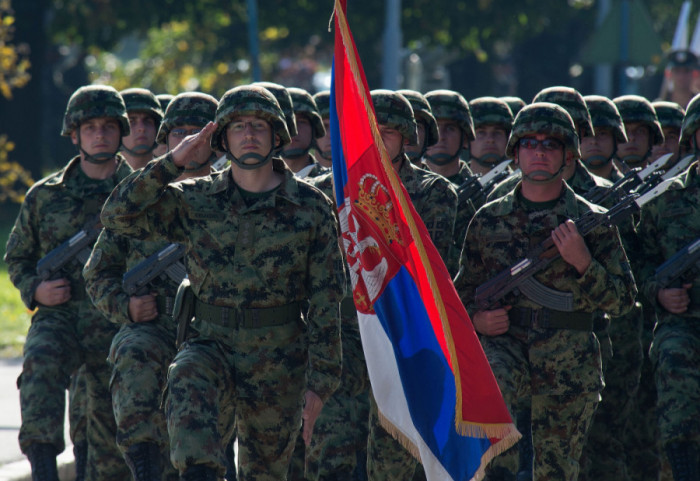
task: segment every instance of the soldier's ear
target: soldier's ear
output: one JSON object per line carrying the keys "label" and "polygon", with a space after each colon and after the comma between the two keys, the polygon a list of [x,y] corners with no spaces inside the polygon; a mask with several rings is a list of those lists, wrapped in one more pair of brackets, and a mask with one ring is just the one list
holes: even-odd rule
{"label": "soldier's ear", "polygon": [[281,147],[281,143],[282,143],[280,136],[277,134],[276,133],[274,138],[275,142],[275,148],[277,148]]}
{"label": "soldier's ear", "polygon": [[513,156],[512,163],[517,166],[519,166],[519,148],[520,147],[516,146],[513,151]]}
{"label": "soldier's ear", "polygon": [[70,136],[71,140],[74,145],[78,145],[78,140],[77,129],[75,129],[71,132]]}

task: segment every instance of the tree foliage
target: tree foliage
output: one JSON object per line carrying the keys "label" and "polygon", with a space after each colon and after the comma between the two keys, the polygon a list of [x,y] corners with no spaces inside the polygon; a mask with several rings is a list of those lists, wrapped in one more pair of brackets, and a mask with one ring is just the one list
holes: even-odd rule
{"label": "tree foliage", "polygon": [[11,6],[10,0],[0,0],[0,94],[7,99],[12,99],[12,90],[26,85],[30,78],[29,70],[30,64],[27,58],[27,52],[28,46],[23,44],[17,45],[13,44],[14,24],[15,20]]}

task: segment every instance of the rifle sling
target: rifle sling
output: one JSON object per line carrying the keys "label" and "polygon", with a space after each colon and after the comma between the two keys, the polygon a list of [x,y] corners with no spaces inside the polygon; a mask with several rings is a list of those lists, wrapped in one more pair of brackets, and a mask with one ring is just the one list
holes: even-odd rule
{"label": "rifle sling", "polygon": [[565,312],[552,310],[547,308],[537,309],[513,307],[508,313],[510,324],[516,326],[529,328],[552,329],[564,329],[584,331],[593,331],[593,317],[592,313],[586,312]]}

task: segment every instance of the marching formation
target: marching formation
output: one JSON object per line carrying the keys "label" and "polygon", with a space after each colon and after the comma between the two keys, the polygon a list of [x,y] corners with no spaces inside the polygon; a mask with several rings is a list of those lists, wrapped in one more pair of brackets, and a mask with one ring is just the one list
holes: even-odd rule
{"label": "marching formation", "polygon": [[[56,455],[64,450],[63,429],[66,390],[70,389],[71,431],[79,480],[220,480],[402,481],[426,479],[420,462],[399,442],[379,411],[370,386],[333,195],[328,92],[312,93],[263,81],[230,89],[218,100],[200,91],[162,97],[142,88],[80,87],[68,101],[62,131],[79,151],[62,169],[37,182],[28,192],[8,241],[5,258],[12,281],[34,313],[24,348],[24,365],[18,382],[22,419],[19,441],[36,481],[57,481]],[[371,97],[381,138],[392,165],[451,274],[522,440],[490,462],[487,480],[700,480],[700,284],[697,270],[700,235],[700,94],[686,106],[629,95],[611,99],[558,85],[543,89],[528,103],[516,97],[467,99],[457,91],[372,90]]]}

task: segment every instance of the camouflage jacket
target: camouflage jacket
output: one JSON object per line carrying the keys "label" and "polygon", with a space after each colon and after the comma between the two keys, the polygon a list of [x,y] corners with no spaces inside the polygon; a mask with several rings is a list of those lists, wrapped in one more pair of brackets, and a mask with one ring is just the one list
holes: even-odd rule
{"label": "camouflage jacket", "polygon": [[607,189],[612,186],[612,182],[601,177],[593,174],[585,167],[581,161],[577,161],[577,166],[572,177],[565,182],[572,188],[577,195],[584,196],[598,189]]}
{"label": "camouflage jacket", "polygon": [[[528,212],[519,197],[520,185],[514,191],[495,201],[488,203],[478,211],[469,227],[465,241],[459,267],[465,269],[455,285],[465,306],[470,310],[474,310],[473,298],[476,287],[523,259],[533,249],[549,236],[554,228],[568,219],[576,219],[589,210],[604,211],[601,207],[588,203],[566,186],[553,210]],[[636,294],[636,288],[627,258],[616,228],[600,226],[584,237],[593,259],[587,271],[581,275],[570,265],[560,258],[551,263],[548,267],[534,276],[537,281],[552,289],[574,293],[574,311],[591,312],[601,310],[617,317],[629,310]],[[510,293],[505,299],[508,305],[530,308],[542,307],[527,298]]]}
{"label": "camouflage jacket", "polygon": [[324,174],[328,172],[329,170],[321,165],[315,158],[313,154],[310,154],[310,163],[294,175],[300,178],[305,179],[317,177]]}
{"label": "camouflage jacket", "polygon": [[[80,167],[80,157],[75,157],[61,170],[39,181],[29,189],[9,237],[5,257],[10,277],[13,283],[19,290],[23,301],[28,308],[32,309],[37,306],[33,298],[35,290],[40,281],[36,273],[37,262],[50,251],[71,237],[87,225],[93,225],[98,219],[101,207],[115,186],[132,171],[123,157],[119,156],[119,163],[113,175],[105,180],[97,180],[87,177]],[[65,277],[71,282],[72,298],[77,301],[83,299],[88,303],[82,273],[83,266],[76,262],[71,262],[64,270]]]}
{"label": "camouflage jacket", "polygon": [[[670,314],[657,301],[658,290],[662,287],[654,276],[655,269],[685,246],[700,237],[700,176],[698,172],[699,163],[695,162],[689,169],[675,178],[672,187],[660,196],[644,205],[637,228],[641,246],[642,260],[639,274],[640,290],[655,307],[660,322],[682,322],[683,318],[692,318],[695,325],[700,317],[700,273],[694,271],[690,278],[686,278],[683,282],[689,282],[693,285],[689,291],[691,302],[687,311],[681,314]],[[670,287],[680,287],[675,285]]]}
{"label": "camouflage jacket", "polygon": [[338,242],[338,227],[329,199],[317,189],[295,177],[279,158],[273,159],[273,167],[286,178],[276,190],[248,206],[232,177],[230,168],[203,178],[192,179],[169,185],[181,172],[168,154],[133,174],[116,189],[104,207],[102,217],[105,227],[124,235],[144,240],[178,242],[188,246],[187,269],[193,291],[198,300],[205,303],[237,309],[278,307],[294,302],[308,303],[306,314],[309,351],[308,386],[325,401],[337,387],[341,366],[340,329],[337,307],[343,296],[345,275]]}
{"label": "camouflage jacket", "polygon": [[[124,274],[151,255],[168,246],[169,242],[163,241],[149,242],[122,236],[110,230],[103,229],[94,247],[91,255],[83,271],[87,292],[94,304],[109,321],[118,324],[127,324],[132,322],[128,310],[130,296],[125,291],[122,286],[122,281]],[[169,298],[169,302],[173,302],[179,284],[162,274],[148,285],[149,293],[154,293],[162,300]],[[164,312],[159,312],[159,322],[166,326],[176,328],[172,316]]]}
{"label": "camouflage jacket", "polygon": [[[463,271],[454,283],[463,303],[471,313],[475,312],[474,295],[476,288],[527,256],[530,251],[551,234],[552,230],[567,219],[575,219],[590,210],[603,210],[579,197],[565,184],[562,194],[552,209],[528,212],[519,196],[520,185],[514,191],[495,201],[488,203],[478,211],[469,227],[464,245],[460,266]],[[522,349],[522,347],[503,347],[510,343],[527,345],[529,359],[535,366],[547,366],[532,379],[533,393],[593,392],[602,389],[602,376],[599,344],[592,332],[583,330],[532,328],[511,325],[507,333],[500,336],[481,336],[482,343],[508,349]],[[600,226],[584,237],[592,256],[592,262],[582,276],[573,267],[560,258],[554,261],[541,272],[534,275],[535,279],[549,288],[574,294],[574,311],[590,313],[606,312],[614,316],[619,316],[629,311],[633,305],[637,289],[627,259],[616,229]],[[537,309],[541,306],[524,296],[512,292],[506,296],[504,304],[516,307]]]}
{"label": "camouflage jacket", "polygon": [[453,241],[457,208],[457,196],[454,187],[444,177],[426,170],[414,166],[405,155],[398,173],[399,177],[407,192],[418,214],[424,223],[436,248],[452,273],[448,261],[448,257]]}

